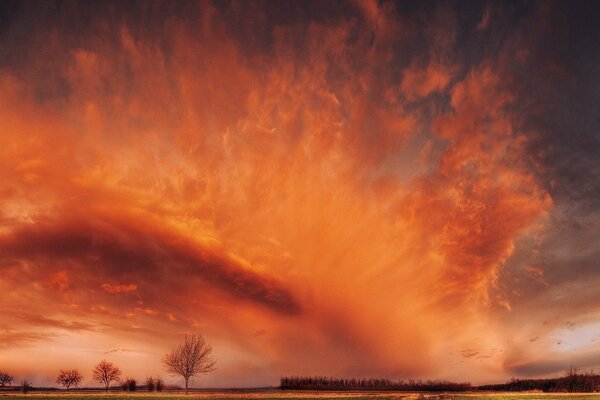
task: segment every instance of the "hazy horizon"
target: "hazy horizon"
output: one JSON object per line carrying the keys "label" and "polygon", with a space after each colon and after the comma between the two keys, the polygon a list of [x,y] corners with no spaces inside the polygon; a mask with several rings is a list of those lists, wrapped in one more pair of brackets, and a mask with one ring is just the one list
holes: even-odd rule
{"label": "hazy horizon", "polygon": [[599,2],[588,1],[345,1],[2,1],[0,9],[0,370],[41,385],[52,384],[59,369],[79,368],[90,387],[92,366],[106,358],[136,379],[159,375],[169,383],[180,382],[163,372],[160,358],[188,333],[201,332],[214,349],[217,370],[195,381],[196,387],[257,387],[277,385],[282,375],[466,380],[474,384],[503,382],[512,377],[560,376],[571,365],[585,371],[600,366],[600,74]]}

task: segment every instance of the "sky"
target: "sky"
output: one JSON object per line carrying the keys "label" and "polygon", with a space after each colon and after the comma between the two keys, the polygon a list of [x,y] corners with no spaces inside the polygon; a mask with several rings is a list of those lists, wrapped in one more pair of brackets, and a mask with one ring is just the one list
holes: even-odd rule
{"label": "sky", "polygon": [[196,387],[239,387],[277,385],[281,375],[442,379],[487,383],[518,377],[558,376],[571,366],[586,370],[600,367],[600,8],[595,1],[281,1],[1,1],[0,9],[0,369],[39,385],[52,383],[59,369],[80,368],[86,386],[93,385],[91,369],[102,358],[116,363],[128,377],[162,376],[167,382],[182,383],[164,372],[160,358],[187,334],[199,331],[213,347],[218,370],[193,381]]}

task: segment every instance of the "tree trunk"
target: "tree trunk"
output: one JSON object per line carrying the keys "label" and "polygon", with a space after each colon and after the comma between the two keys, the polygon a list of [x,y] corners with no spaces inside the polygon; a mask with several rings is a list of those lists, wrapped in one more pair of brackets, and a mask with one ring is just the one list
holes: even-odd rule
{"label": "tree trunk", "polygon": [[185,393],[187,396],[188,392],[188,379],[190,378],[185,378]]}

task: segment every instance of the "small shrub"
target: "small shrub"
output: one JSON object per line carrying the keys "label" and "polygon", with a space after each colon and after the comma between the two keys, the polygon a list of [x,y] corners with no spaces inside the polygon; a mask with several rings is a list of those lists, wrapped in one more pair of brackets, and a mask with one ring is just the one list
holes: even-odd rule
{"label": "small shrub", "polygon": [[156,377],[154,381],[155,383],[155,390],[158,392],[162,392],[163,388],[164,388],[164,384],[163,380],[159,377]]}
{"label": "small shrub", "polygon": [[146,380],[146,387],[147,391],[151,392],[155,390],[155,381],[153,377],[147,377]]}
{"label": "small shrub", "polygon": [[124,381],[123,382],[122,387],[124,391],[128,391],[132,392],[137,390],[137,382],[135,379],[131,378],[128,378]]}
{"label": "small shrub", "polygon": [[24,379],[21,383],[21,389],[23,394],[27,394],[32,388],[32,382],[26,379]]}

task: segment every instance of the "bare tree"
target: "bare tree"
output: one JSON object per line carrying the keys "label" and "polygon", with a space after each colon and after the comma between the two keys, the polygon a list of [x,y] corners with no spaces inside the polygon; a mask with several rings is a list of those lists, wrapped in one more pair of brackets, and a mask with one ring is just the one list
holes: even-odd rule
{"label": "bare tree", "polygon": [[32,388],[32,382],[30,381],[31,380],[25,379],[21,381],[21,389],[23,394],[25,394],[29,392]]}
{"label": "bare tree", "polygon": [[71,369],[64,371],[61,369],[56,378],[56,383],[64,386],[68,391],[71,386],[77,387],[80,384],[84,377],[75,369]]}
{"label": "bare tree", "polygon": [[11,384],[13,380],[12,375],[11,377],[8,373],[2,372],[0,370],[0,387],[4,387]]}
{"label": "bare tree", "polygon": [[60,371],[56,379],[56,383],[60,384],[69,390],[70,386],[77,387],[83,378],[79,371],[75,369],[71,370],[60,370]]}
{"label": "bare tree", "polygon": [[163,359],[164,368],[170,374],[174,376],[178,375],[183,377],[185,381],[185,393],[188,394],[188,389],[189,379],[194,376],[207,373],[215,370],[216,361],[211,358],[212,346],[207,344],[201,334],[193,334],[189,336],[186,335],[183,343],[166,354]]}
{"label": "bare tree", "polygon": [[115,381],[119,382],[121,373],[120,369],[110,362],[103,360],[96,365],[93,371],[93,379],[99,382],[104,384],[107,392],[111,382]]}

